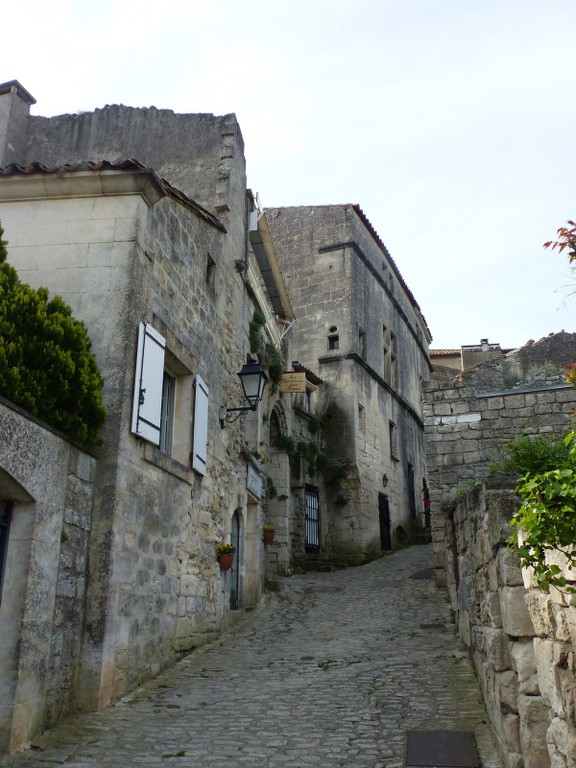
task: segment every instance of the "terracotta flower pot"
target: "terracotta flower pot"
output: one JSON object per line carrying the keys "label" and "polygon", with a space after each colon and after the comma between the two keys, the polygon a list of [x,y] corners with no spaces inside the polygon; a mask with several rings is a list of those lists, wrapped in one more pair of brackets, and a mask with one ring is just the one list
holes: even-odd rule
{"label": "terracotta flower pot", "polygon": [[218,559],[220,566],[221,571],[227,571],[231,569],[233,563],[234,553],[227,553],[219,555]]}
{"label": "terracotta flower pot", "polygon": [[275,531],[263,531],[263,539],[265,544],[270,544],[273,542],[275,535]]}

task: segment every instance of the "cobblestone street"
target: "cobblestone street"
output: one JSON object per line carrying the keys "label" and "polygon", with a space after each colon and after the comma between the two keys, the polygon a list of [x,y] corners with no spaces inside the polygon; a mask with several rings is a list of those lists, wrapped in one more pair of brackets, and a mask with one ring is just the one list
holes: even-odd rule
{"label": "cobblestone street", "polygon": [[399,768],[407,765],[406,744],[408,730],[473,731],[484,768],[501,768],[482,704],[474,672],[455,635],[446,596],[423,571],[433,565],[430,545],[411,547],[364,566],[330,573],[310,573],[283,579],[281,592],[268,595],[265,604],[221,640],[197,650],[173,668],[104,712],[79,716],[43,735],[32,750],[6,760],[6,767],[127,768],[134,766],[173,768],[202,768],[213,766],[297,768],[335,766],[351,768]]}

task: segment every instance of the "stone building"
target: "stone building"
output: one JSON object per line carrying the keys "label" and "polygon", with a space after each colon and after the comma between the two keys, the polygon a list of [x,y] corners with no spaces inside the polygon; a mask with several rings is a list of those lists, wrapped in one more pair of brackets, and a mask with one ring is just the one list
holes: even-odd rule
{"label": "stone building", "polygon": [[412,521],[421,521],[423,508],[421,492],[426,477],[424,449],[421,386],[429,375],[428,347],[430,335],[420,309],[385,246],[358,205],[328,206],[265,209],[297,320],[294,330],[294,348],[302,365],[317,372],[323,381],[320,408],[320,424],[326,447],[327,522],[323,528],[319,555],[332,561],[361,562],[390,548],[406,536]]}
{"label": "stone building", "polygon": [[[258,312],[263,365],[291,354],[289,333],[293,313],[267,233],[265,216],[246,187],[243,141],[235,116],[177,115],[167,110],[109,107],[90,113],[44,118],[28,114],[33,99],[16,80],[0,86],[0,213],[11,262],[23,281],[61,295],[87,327],[105,383],[104,395],[109,415],[97,457],[84,459],[78,474],[74,448],[53,450],[69,468],[50,475],[50,447],[37,456],[17,441],[7,419],[1,421],[0,487],[2,543],[6,556],[0,604],[0,659],[9,672],[0,712],[0,749],[14,749],[74,708],[101,708],[226,627],[234,609],[255,605],[261,595],[269,561],[261,534],[266,512],[266,469],[256,454],[268,452],[269,429],[263,417],[276,407],[290,426],[293,405],[270,385],[256,412],[230,412],[244,404],[237,374],[252,352],[251,324]],[[222,540],[236,544],[235,567],[229,573],[220,572],[215,549]],[[48,569],[42,545],[53,548]],[[77,493],[78,512],[66,499]],[[36,626],[43,636],[32,640]],[[276,547],[287,546],[287,534]]]}
{"label": "stone building", "polygon": [[[218,633],[259,600],[266,580],[301,565],[364,561],[391,547],[420,515],[424,465],[421,382],[428,377],[428,330],[415,300],[375,231],[358,206],[264,210],[247,187],[243,140],[235,115],[176,114],[169,110],[109,106],[87,113],[46,118],[29,114],[35,99],[16,81],[0,84],[0,214],[11,262],[23,281],[62,296],[86,325],[103,378],[108,417],[101,446],[88,452],[5,401],[0,412],[0,541],[6,565],[0,573],[0,673],[6,677],[0,709],[0,751],[17,748],[72,710],[103,707]],[[256,354],[270,379],[258,409],[246,412],[237,373]],[[217,543],[232,542],[237,549],[232,570],[222,573],[216,559]],[[274,543],[263,544],[263,524],[275,525]]]}
{"label": "stone building", "polygon": [[457,349],[430,349],[430,359],[433,365],[451,368],[460,371],[466,370],[478,364],[487,360],[502,356],[512,351],[511,349],[502,349],[499,343],[490,343],[488,339],[481,339],[479,344],[469,345],[464,345]]}

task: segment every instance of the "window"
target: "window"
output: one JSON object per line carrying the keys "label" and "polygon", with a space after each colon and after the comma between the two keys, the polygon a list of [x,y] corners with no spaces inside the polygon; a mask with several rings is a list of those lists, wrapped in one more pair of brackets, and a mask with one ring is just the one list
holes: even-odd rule
{"label": "window", "polygon": [[362,328],[358,328],[358,349],[360,356],[364,359],[366,359],[367,352],[366,345],[366,332]]}
{"label": "window", "polygon": [[[206,472],[208,421],[208,389],[199,376],[193,377],[191,371],[167,348],[165,338],[147,323],[140,323],[139,328],[131,431],[141,439],[156,446],[162,454],[170,457],[185,467],[194,469],[202,474]],[[193,380],[195,396],[193,404]],[[191,433],[193,441],[191,450]]]}
{"label": "window", "polygon": [[397,431],[396,425],[391,421],[389,421],[389,431],[390,451],[390,455],[392,459],[397,461],[399,458],[398,448]]}
{"label": "window", "polygon": [[0,603],[2,596],[2,588],[8,545],[8,538],[10,522],[12,507],[12,503],[0,501]]}
{"label": "window", "polygon": [[318,489],[312,486],[306,485],[305,490],[305,551],[309,553],[316,553],[320,551],[319,532],[319,494]]}
{"label": "window", "polygon": [[215,262],[211,255],[208,252],[206,262],[206,284],[210,289],[214,289],[215,283]]}
{"label": "window", "polygon": [[339,349],[339,341],[338,328],[335,324],[329,327],[328,344],[328,350],[335,350]]}
{"label": "window", "polygon": [[361,404],[358,404],[358,423],[360,432],[365,432],[366,428],[365,409]]}
{"label": "window", "polygon": [[307,381],[306,384],[306,388],[305,392],[295,395],[294,404],[297,405],[307,413],[311,414],[315,412],[317,401],[317,387]]}
{"label": "window", "polygon": [[160,434],[160,452],[170,455],[172,453],[175,399],[176,389],[176,377],[165,370],[163,377]]}
{"label": "window", "polygon": [[396,388],[397,382],[397,349],[396,336],[384,324],[383,329],[383,377],[386,382]]}

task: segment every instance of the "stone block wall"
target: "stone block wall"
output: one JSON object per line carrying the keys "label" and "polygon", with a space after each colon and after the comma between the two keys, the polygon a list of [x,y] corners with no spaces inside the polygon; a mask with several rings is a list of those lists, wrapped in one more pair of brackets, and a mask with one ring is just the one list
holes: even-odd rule
{"label": "stone block wall", "polygon": [[0,608],[0,753],[23,745],[76,706],[77,684],[81,663],[81,646],[85,615],[87,559],[89,538],[91,529],[96,459],[70,443],[61,435],[0,397],[0,504],[10,503],[12,507]]}
{"label": "stone block wall", "polygon": [[[554,379],[555,383],[504,390],[501,358],[481,364],[457,376],[448,368],[435,368],[432,379],[425,384],[424,416],[428,481],[431,491],[431,508],[433,541],[437,541],[443,537],[442,504],[455,498],[457,494],[486,477],[490,464],[501,459],[503,447],[510,441],[521,437],[523,433],[533,434],[540,433],[560,437],[573,427],[571,410],[576,404],[576,391],[559,376]],[[436,547],[437,579],[442,583],[444,562],[440,549]],[[571,349],[573,334],[558,334],[551,340],[556,343],[559,335],[567,337]],[[535,365],[541,364],[541,349]]]}
{"label": "stone block wall", "polygon": [[523,574],[506,542],[512,531],[509,522],[520,501],[512,489],[502,488],[495,482],[479,485],[456,502],[444,506],[442,544],[447,567],[447,587],[461,637],[473,657],[489,716],[499,737],[507,768],[574,768],[576,764],[576,726],[575,707],[576,685],[576,597],[554,589],[548,593],[532,588],[527,574]]}

